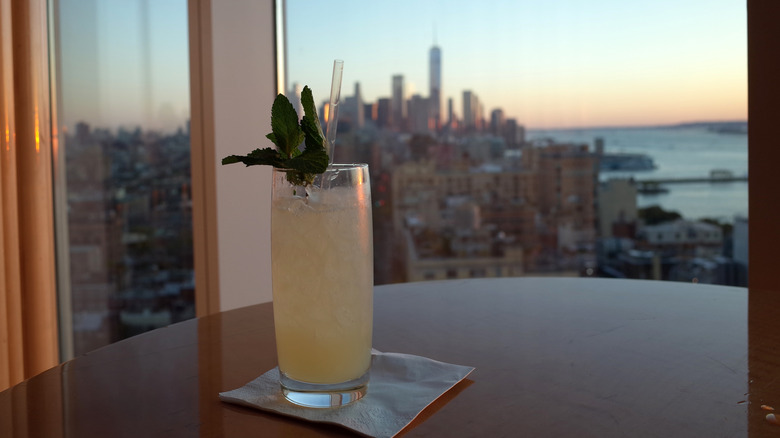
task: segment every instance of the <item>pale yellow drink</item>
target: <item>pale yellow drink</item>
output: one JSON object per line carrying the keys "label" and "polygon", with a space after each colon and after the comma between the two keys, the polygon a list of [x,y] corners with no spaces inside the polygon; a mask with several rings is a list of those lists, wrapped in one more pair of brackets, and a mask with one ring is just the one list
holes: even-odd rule
{"label": "pale yellow drink", "polygon": [[320,384],[331,384],[354,380],[364,375],[369,368],[371,359],[373,307],[373,253],[370,191],[367,179],[355,187],[338,187],[326,190],[312,188],[308,197],[299,187],[295,192],[279,193],[275,189],[272,212],[272,265],[273,301],[279,370],[296,381]]}

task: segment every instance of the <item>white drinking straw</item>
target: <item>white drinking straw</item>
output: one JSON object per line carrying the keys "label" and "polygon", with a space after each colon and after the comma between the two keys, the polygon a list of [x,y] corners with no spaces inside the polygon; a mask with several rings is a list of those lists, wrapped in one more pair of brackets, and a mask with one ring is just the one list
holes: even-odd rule
{"label": "white drinking straw", "polygon": [[330,96],[328,116],[326,131],[326,137],[328,148],[329,164],[333,164],[338,117],[338,112],[343,69],[343,60],[334,60],[332,80]]}

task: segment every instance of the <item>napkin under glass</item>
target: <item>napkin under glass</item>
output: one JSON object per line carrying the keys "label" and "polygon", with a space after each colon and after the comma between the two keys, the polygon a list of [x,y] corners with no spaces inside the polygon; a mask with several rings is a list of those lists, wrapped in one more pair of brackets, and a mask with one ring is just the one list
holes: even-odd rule
{"label": "napkin under glass", "polygon": [[475,368],[446,363],[418,356],[398,353],[384,353],[373,350],[369,386],[365,396],[356,402],[337,408],[309,408],[295,405],[285,399],[280,389],[278,368],[272,369],[242,387],[218,394],[221,400],[232,403],[312,421],[339,425],[364,435],[374,437],[393,437],[419,415],[425,408],[472,372]]}

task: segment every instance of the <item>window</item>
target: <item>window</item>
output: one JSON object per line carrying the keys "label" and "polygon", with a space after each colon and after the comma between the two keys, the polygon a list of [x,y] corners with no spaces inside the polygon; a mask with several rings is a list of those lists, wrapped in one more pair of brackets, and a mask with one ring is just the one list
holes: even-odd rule
{"label": "window", "polygon": [[[774,79],[778,70],[777,57],[771,56],[777,40],[776,30],[771,21],[777,9],[773,2],[761,0],[748,0],[748,4],[751,8],[750,21],[750,59],[751,67],[750,108],[751,112],[750,135],[750,178],[751,210],[750,230],[753,235],[751,249],[751,298],[762,290],[770,291],[776,289],[776,281],[774,260],[771,256],[780,237],[776,226],[777,204],[774,200],[775,164],[780,160],[777,149],[771,146],[776,133],[773,109],[778,95],[778,84]],[[260,75],[252,69],[251,72],[239,82],[252,84],[259,83],[270,90],[260,104],[262,116],[266,113],[276,89],[277,79],[273,72]],[[747,242],[748,232],[748,221],[743,217],[734,221],[733,235],[741,237],[734,239],[734,260],[748,260]],[[533,187],[537,182],[528,182],[523,174],[515,174],[521,177],[517,184],[525,190],[522,202],[527,203],[536,202],[529,187]],[[733,13],[734,23],[740,26],[744,26],[744,3],[734,5]],[[244,215],[244,206],[240,201],[245,194],[231,192],[240,200],[219,211],[235,212],[240,211]],[[218,268],[220,272],[227,270],[224,266],[233,267],[236,261],[248,259],[235,251],[229,254],[228,262]],[[271,7],[268,12],[260,12],[260,19],[268,19],[268,23],[263,23],[262,29],[272,29],[274,12]],[[244,142],[227,141],[223,138],[217,143],[221,145],[238,144],[237,149],[227,152],[234,153],[244,152]],[[540,216],[529,215],[524,218],[530,225],[537,228],[544,225]],[[382,120],[382,105],[389,109],[389,99],[378,99],[377,120]],[[258,271],[268,272],[266,260],[252,258],[254,267],[259,267]],[[382,173],[381,178],[383,186],[389,194],[392,183],[388,173]],[[266,39],[253,37],[252,41],[260,41],[259,46],[273,52],[273,44],[269,44]],[[330,63],[334,57],[346,58],[344,53],[325,53],[324,63]],[[743,38],[744,30],[735,38],[728,38],[737,46],[746,47]],[[454,113],[459,108],[451,101],[447,101],[445,114]],[[221,89],[215,96],[224,96],[228,94],[227,102],[234,102],[237,98]],[[267,65],[272,65],[273,55],[263,55],[258,58]],[[387,138],[384,146],[401,148],[405,145],[395,143]],[[615,223],[612,228],[616,230],[616,235],[627,232],[620,225]],[[242,109],[230,115],[232,120],[238,118],[247,112]],[[223,294],[235,293],[240,287],[223,288]],[[239,285],[244,286],[257,283],[241,277]],[[226,224],[227,221],[220,221],[220,228],[235,228],[233,223]],[[257,222],[253,217],[251,226],[244,226],[243,230],[255,229]],[[628,249],[622,246],[625,242],[618,239],[614,244],[623,250]],[[388,205],[391,198],[387,196],[382,199],[382,206]],[[635,212],[625,211],[621,216],[630,218]],[[193,107],[193,111],[197,108],[211,108],[207,103]],[[230,248],[238,246],[231,244],[238,239],[233,239],[224,246]],[[192,31],[195,38],[203,37],[197,29]],[[201,64],[207,66],[219,65],[208,60]],[[240,131],[235,129],[219,129],[223,133]],[[523,271],[512,268],[513,275],[521,275]],[[260,115],[252,115],[252,121],[262,120]],[[60,1],[61,5],[76,4],[72,1]],[[204,169],[194,169],[193,174],[202,174]],[[348,58],[347,72],[351,71],[350,63],[353,58]],[[470,190],[471,180],[462,181]],[[745,66],[746,62],[736,61],[732,64]],[[518,125],[517,136],[525,135]],[[222,275],[221,278],[239,278],[233,275]],[[305,73],[306,80],[315,77],[310,73]],[[459,163],[463,163],[466,156],[459,156]],[[676,2],[668,8],[678,10]],[[712,5],[712,9],[720,9],[722,5]],[[213,189],[213,181],[207,182],[207,186]],[[374,191],[374,197],[379,198],[380,191]],[[225,253],[220,253],[220,260],[225,260]],[[242,67],[233,71],[250,71]],[[399,260],[391,260],[393,264],[400,265]],[[55,16],[51,20],[56,24],[59,19]],[[252,15],[253,21],[258,22],[257,15]],[[742,75],[735,75],[736,79],[742,81]],[[234,23],[237,17],[230,17],[230,22]],[[225,33],[222,28],[214,34]],[[215,224],[209,223],[208,227],[216,228]],[[199,190],[193,189],[193,195],[197,194]],[[221,194],[220,199],[230,198]],[[399,50],[391,45],[391,51]],[[287,14],[292,19],[293,11]],[[445,73],[447,63],[445,51]],[[361,20],[370,21],[362,16]],[[599,142],[594,142],[597,149]],[[266,294],[271,295],[266,287]],[[324,75],[329,78],[327,70]],[[248,271],[242,267],[241,272]],[[743,80],[743,88],[747,84]],[[229,105],[221,105],[223,109]],[[234,186],[227,190],[235,190]],[[268,277],[260,275],[260,279]],[[273,66],[267,70],[274,70]],[[224,155],[224,151],[217,154]],[[255,289],[250,292],[256,294]],[[243,29],[252,29],[258,26]],[[347,78],[345,84],[351,79]]]}
{"label": "window", "polygon": [[67,248],[58,262],[60,275],[70,280],[60,284],[62,298],[70,301],[71,311],[60,330],[71,332],[72,345],[64,345],[66,356],[81,354],[123,338],[195,316],[192,217],[192,189],[190,179],[189,80],[187,0],[146,1],[136,0],[123,2],[59,0],[53,25],[58,84],[60,135],[64,184],[58,186],[63,202],[56,206],[68,222],[59,224],[58,232],[67,235]]}
{"label": "window", "polygon": [[[346,59],[341,117],[335,161],[368,161],[373,176],[391,179],[404,202],[402,206],[392,200],[375,211],[376,228],[390,231],[399,238],[375,242],[376,259],[399,251],[391,246],[409,231],[410,222],[388,220],[399,215],[414,218],[413,226],[443,235],[463,233],[486,244],[499,243],[522,253],[523,272],[566,275],[595,270],[598,275],[690,281],[702,244],[711,260],[731,259],[734,263],[711,263],[715,270],[739,270],[726,276],[712,271],[706,278],[727,278],[730,284],[746,285],[747,258],[730,250],[747,234],[737,229],[747,215],[747,90],[745,6],[739,1],[634,4],[618,8],[610,3],[557,2],[542,6],[530,2],[403,5],[369,7],[345,2],[321,6],[287,0],[288,84],[310,84],[316,95],[325,96],[329,87],[328,67],[334,58]],[[651,230],[670,230],[678,219],[697,224],[709,222],[723,231],[716,249],[706,242],[672,248],[659,236],[658,242],[642,239]],[[421,189],[404,176],[413,166],[439,176],[435,200],[416,196]],[[407,259],[396,264],[377,262],[376,283],[405,281],[403,265],[417,262]],[[317,28],[310,17],[338,23],[327,45],[312,47],[308,30]],[[660,257],[662,265],[677,263],[678,269],[653,270],[650,263],[643,269],[632,262],[635,250]],[[502,180],[517,181],[526,202],[517,205],[502,197]],[[446,202],[460,195],[475,204],[474,221],[466,221],[453,202]],[[379,121],[372,108],[391,96],[389,118]],[[515,227],[503,212],[511,205],[511,219],[533,221],[533,226]],[[450,178],[471,188],[461,195]],[[440,253],[418,262],[446,261]]]}

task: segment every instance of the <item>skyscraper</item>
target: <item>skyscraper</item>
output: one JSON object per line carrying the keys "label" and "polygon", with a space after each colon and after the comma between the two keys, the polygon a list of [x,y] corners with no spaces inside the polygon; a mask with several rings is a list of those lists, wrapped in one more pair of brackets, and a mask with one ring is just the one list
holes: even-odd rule
{"label": "skyscraper", "polygon": [[393,75],[392,80],[391,114],[392,118],[391,122],[393,126],[401,128],[404,126],[404,122],[406,118],[406,106],[404,94],[404,80],[403,75]]}
{"label": "skyscraper", "polygon": [[421,134],[430,133],[434,128],[430,122],[432,121],[430,117],[431,112],[429,104],[430,101],[418,94],[414,94],[408,102],[408,112],[407,116],[408,128],[412,133]]}
{"label": "skyscraper", "polygon": [[525,143],[525,126],[518,124],[517,120],[513,118],[505,119],[505,125],[503,131],[503,135],[506,141],[507,146],[511,148],[519,147]]}
{"label": "skyscraper", "polygon": [[355,124],[357,128],[363,128],[365,121],[364,108],[364,104],[363,100],[360,86],[359,82],[356,82],[354,95],[355,99],[355,118],[356,116]]}
{"label": "skyscraper", "polygon": [[429,56],[429,103],[430,117],[432,121],[431,128],[437,131],[441,128],[441,51],[439,47],[435,45],[430,49]]}
{"label": "skyscraper", "polygon": [[360,129],[364,127],[365,121],[365,113],[361,90],[360,83],[356,81],[354,89],[354,95],[346,97],[341,107],[340,117],[343,117],[344,121],[348,121],[351,129]]}
{"label": "skyscraper", "polygon": [[497,136],[501,136],[504,129],[505,120],[504,119],[504,114],[502,109],[498,108],[499,109],[494,109],[491,113],[491,118],[490,125],[491,133]]}
{"label": "skyscraper", "polygon": [[392,116],[391,107],[391,99],[385,98],[380,98],[377,102],[377,115],[376,122],[378,127],[385,128],[391,125]]}
{"label": "skyscraper", "polygon": [[455,122],[456,124],[454,109],[454,101],[452,97],[448,98],[448,111],[447,124],[450,129],[456,128],[455,127]]}
{"label": "skyscraper", "polygon": [[477,96],[470,90],[465,90],[463,93],[463,123],[466,130],[470,131],[479,130],[481,127],[481,105]]}

